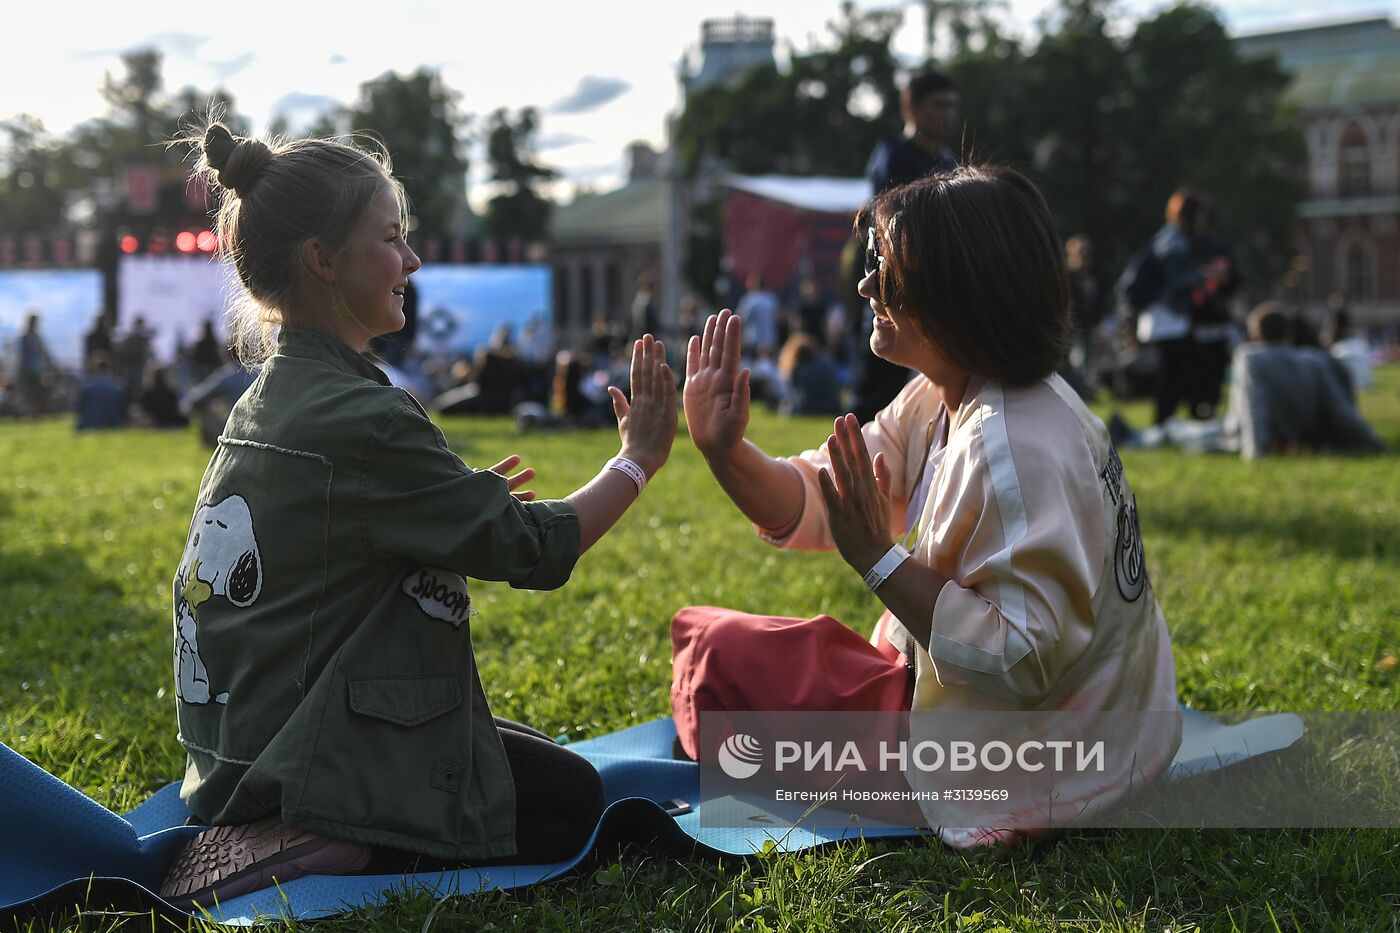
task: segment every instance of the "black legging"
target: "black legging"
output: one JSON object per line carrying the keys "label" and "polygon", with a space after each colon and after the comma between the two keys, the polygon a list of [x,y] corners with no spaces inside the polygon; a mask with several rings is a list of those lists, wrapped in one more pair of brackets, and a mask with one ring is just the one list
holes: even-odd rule
{"label": "black legging", "polygon": [[1194,344],[1189,335],[1178,339],[1161,341],[1154,344],[1158,349],[1158,368],[1155,379],[1154,393],[1155,399],[1155,424],[1160,425],[1173,416],[1181,402],[1190,399],[1193,389]]}
{"label": "black legging", "polygon": [[602,782],[594,766],[580,755],[556,743],[542,732],[496,716],[495,721],[509,762],[516,794],[516,855],[490,860],[448,860],[390,849],[377,849],[364,874],[377,874],[448,869],[461,865],[538,864],[558,862],[578,854],[596,827],[604,805]]}

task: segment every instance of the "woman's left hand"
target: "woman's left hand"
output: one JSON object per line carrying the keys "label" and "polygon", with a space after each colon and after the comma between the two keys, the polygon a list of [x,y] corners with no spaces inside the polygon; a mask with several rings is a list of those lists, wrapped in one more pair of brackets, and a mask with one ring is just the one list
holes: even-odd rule
{"label": "woman's left hand", "polygon": [[837,547],[843,558],[862,576],[874,566],[890,547],[890,477],[883,453],[870,457],[855,415],[848,414],[834,420],[834,434],[827,440],[832,468],[819,470],[819,484],[826,506],[830,528]]}
{"label": "woman's left hand", "polygon": [[522,501],[532,501],[535,497],[535,493],[531,490],[517,491],[519,487],[527,483],[536,476],[536,471],[532,468],[526,468],[513,475],[509,473],[521,463],[521,457],[517,455],[511,455],[504,460],[491,467],[490,471],[507,478],[509,490],[514,497]]}

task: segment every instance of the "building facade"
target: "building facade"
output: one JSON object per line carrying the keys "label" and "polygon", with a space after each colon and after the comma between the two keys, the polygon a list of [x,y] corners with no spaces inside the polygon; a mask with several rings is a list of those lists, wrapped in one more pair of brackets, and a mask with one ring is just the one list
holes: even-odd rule
{"label": "building facade", "polygon": [[1286,283],[1310,317],[1320,318],[1332,295],[1341,295],[1357,325],[1392,328],[1400,325],[1400,33],[1388,19],[1378,18],[1238,37],[1236,47],[1245,55],[1276,55],[1283,67],[1295,76],[1287,94],[1302,124],[1307,147],[1308,195],[1299,207],[1298,252]]}

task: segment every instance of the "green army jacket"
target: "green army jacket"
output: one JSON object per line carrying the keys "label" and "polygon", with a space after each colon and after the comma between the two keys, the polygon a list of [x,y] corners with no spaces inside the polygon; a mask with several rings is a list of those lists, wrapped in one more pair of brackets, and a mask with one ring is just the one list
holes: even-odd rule
{"label": "green army jacket", "polygon": [[564,501],[520,502],[510,495],[504,477],[464,466],[417,402],[364,357],[322,331],[285,326],[277,351],[234,409],[205,474],[174,586],[175,659],[180,739],[189,754],[182,795],[195,817],[210,824],[245,823],[276,812],[289,824],[353,841],[469,860],[509,856],[515,852],[514,795],[510,770],[481,685],[473,653],[467,577],[547,590],[564,584],[580,553],[578,517]]}

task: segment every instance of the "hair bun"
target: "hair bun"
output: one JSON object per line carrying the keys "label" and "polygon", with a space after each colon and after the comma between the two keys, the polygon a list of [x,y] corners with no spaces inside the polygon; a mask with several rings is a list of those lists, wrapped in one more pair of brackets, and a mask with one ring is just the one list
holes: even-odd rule
{"label": "hair bun", "polygon": [[272,152],[266,144],[259,140],[251,138],[235,138],[224,125],[216,123],[209,126],[204,136],[203,149],[208,165],[217,172],[217,180],[222,187],[233,190],[241,196],[249,189],[272,158]]}

